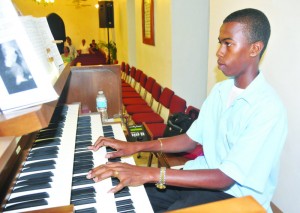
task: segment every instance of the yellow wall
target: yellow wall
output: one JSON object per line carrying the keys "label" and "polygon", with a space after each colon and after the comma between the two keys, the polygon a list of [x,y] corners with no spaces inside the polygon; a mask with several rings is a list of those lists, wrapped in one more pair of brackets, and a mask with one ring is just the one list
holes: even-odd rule
{"label": "yellow wall", "polygon": [[[66,31],[66,35],[71,37],[74,45],[78,48],[83,38],[86,39],[87,43],[91,43],[92,38],[96,40],[96,42],[103,41],[107,42],[107,28],[99,28],[99,24],[98,11],[93,5],[85,7],[77,8],[69,3],[72,1],[60,0],[56,0],[54,4],[46,6],[37,4],[31,0],[12,0],[12,1],[22,13],[24,15],[31,15],[35,17],[45,17],[51,13],[56,13],[63,19],[65,26]],[[117,44],[118,51],[118,55],[122,55],[119,60],[127,60],[127,19],[122,17],[126,17],[126,0],[119,0],[114,2],[114,8],[115,28],[110,29],[110,40],[114,40]]]}
{"label": "yellow wall", "polygon": [[170,6],[171,4],[170,0],[166,0],[162,1],[155,0],[154,3],[155,18],[154,22],[155,30],[155,46],[147,45],[143,43],[142,38],[142,30],[141,1],[135,1],[136,13],[136,67],[141,69],[147,74],[153,77],[164,87],[172,87],[172,70],[171,61],[172,57],[171,50],[171,22],[171,10]]}

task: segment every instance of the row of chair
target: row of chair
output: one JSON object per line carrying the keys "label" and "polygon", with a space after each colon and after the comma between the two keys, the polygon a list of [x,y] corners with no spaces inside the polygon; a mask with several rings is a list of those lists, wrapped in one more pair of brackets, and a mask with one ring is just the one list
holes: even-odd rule
{"label": "row of chair", "polygon": [[[136,69],[134,66],[130,67],[129,63],[121,62],[122,84],[123,113],[127,115],[127,120],[132,122],[135,124],[142,124],[147,131],[151,140],[155,139],[162,138],[166,127],[166,121],[170,115],[181,112],[184,113],[188,113],[192,109],[199,111],[199,109],[195,107],[186,105],[186,100],[185,100],[174,93],[174,91],[167,87],[163,87],[153,78],[148,76],[139,69]],[[148,162],[148,166],[151,166],[152,158],[154,154],[158,157],[159,164],[167,167],[176,166],[176,164],[182,164],[188,160],[196,157],[199,155],[203,154],[202,146],[198,145],[196,149],[189,153],[183,153],[179,155],[170,154],[170,157],[174,158],[176,162],[168,160],[168,154],[159,155],[159,153],[151,153]]]}

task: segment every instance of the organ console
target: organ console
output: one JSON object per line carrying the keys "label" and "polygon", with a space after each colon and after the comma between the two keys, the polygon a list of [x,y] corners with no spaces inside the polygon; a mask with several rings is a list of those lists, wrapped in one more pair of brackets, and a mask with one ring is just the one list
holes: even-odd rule
{"label": "organ console", "polygon": [[[118,183],[118,179],[112,178],[96,183],[85,178],[88,171],[95,166],[108,162],[104,155],[112,150],[108,147],[102,147],[98,152],[93,152],[87,149],[99,136],[113,137],[122,140],[126,140],[122,127],[119,122],[102,125],[99,113],[80,114],[80,103],[65,103],[70,101],[72,91],[69,87],[75,88],[70,67],[67,66],[54,86],[57,92],[61,96],[59,100],[44,104],[17,112],[10,115],[0,115],[0,197],[1,205],[0,212],[92,212],[153,212],[144,187],[127,187],[115,194],[106,192]],[[135,164],[133,157],[111,159],[111,160]],[[110,65],[105,66],[93,67],[99,72],[104,69],[109,73]],[[120,97],[117,84],[117,95],[110,92],[112,97],[116,97],[118,102]],[[122,110],[114,108],[110,115],[114,115]],[[80,89],[84,90],[83,85],[79,84]],[[121,77],[117,73],[112,75]],[[117,70],[113,64],[113,70]],[[80,102],[79,98],[76,102]]]}

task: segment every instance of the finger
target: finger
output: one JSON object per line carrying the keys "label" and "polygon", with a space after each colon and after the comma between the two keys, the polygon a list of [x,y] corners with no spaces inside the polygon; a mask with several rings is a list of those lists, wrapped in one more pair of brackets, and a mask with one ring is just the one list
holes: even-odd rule
{"label": "finger", "polygon": [[116,193],[124,188],[124,185],[120,182],[117,186],[109,190],[108,193]]}

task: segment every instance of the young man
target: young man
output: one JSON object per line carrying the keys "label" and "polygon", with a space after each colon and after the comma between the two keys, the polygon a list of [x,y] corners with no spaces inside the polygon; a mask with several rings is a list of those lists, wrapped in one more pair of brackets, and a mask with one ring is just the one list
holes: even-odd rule
{"label": "young man", "polygon": [[287,117],[285,109],[272,87],[268,84],[259,68],[259,62],[262,55],[267,46],[270,34],[270,25],[268,19],[261,11],[254,9],[242,9],[231,14],[223,21],[218,38],[220,45],[217,51],[218,67],[229,79],[215,85],[201,108],[199,117],[192,125],[186,134],[160,140],[140,143],[127,143],[101,137],[96,142],[90,149],[97,151],[101,146],[110,146],[116,149],[115,153],[106,154],[108,158],[130,155],[137,152],[146,151],[179,152],[191,150],[199,143],[203,145],[204,155],[186,163],[183,170],[176,170],[160,168],[148,168],[119,163],[113,163],[101,165],[89,172],[87,178],[93,178],[96,182],[111,176],[118,177],[121,183],[110,191],[116,192],[126,186],[133,186],[148,183],[158,183],[157,188],[163,188],[167,185],[166,189],[162,191],[156,190],[153,184],[147,184],[147,192],[152,205],[155,212],[162,212],[230,198],[251,195],[269,212],[271,212],[270,203],[277,183],[277,179],[280,155],[287,135]]}

